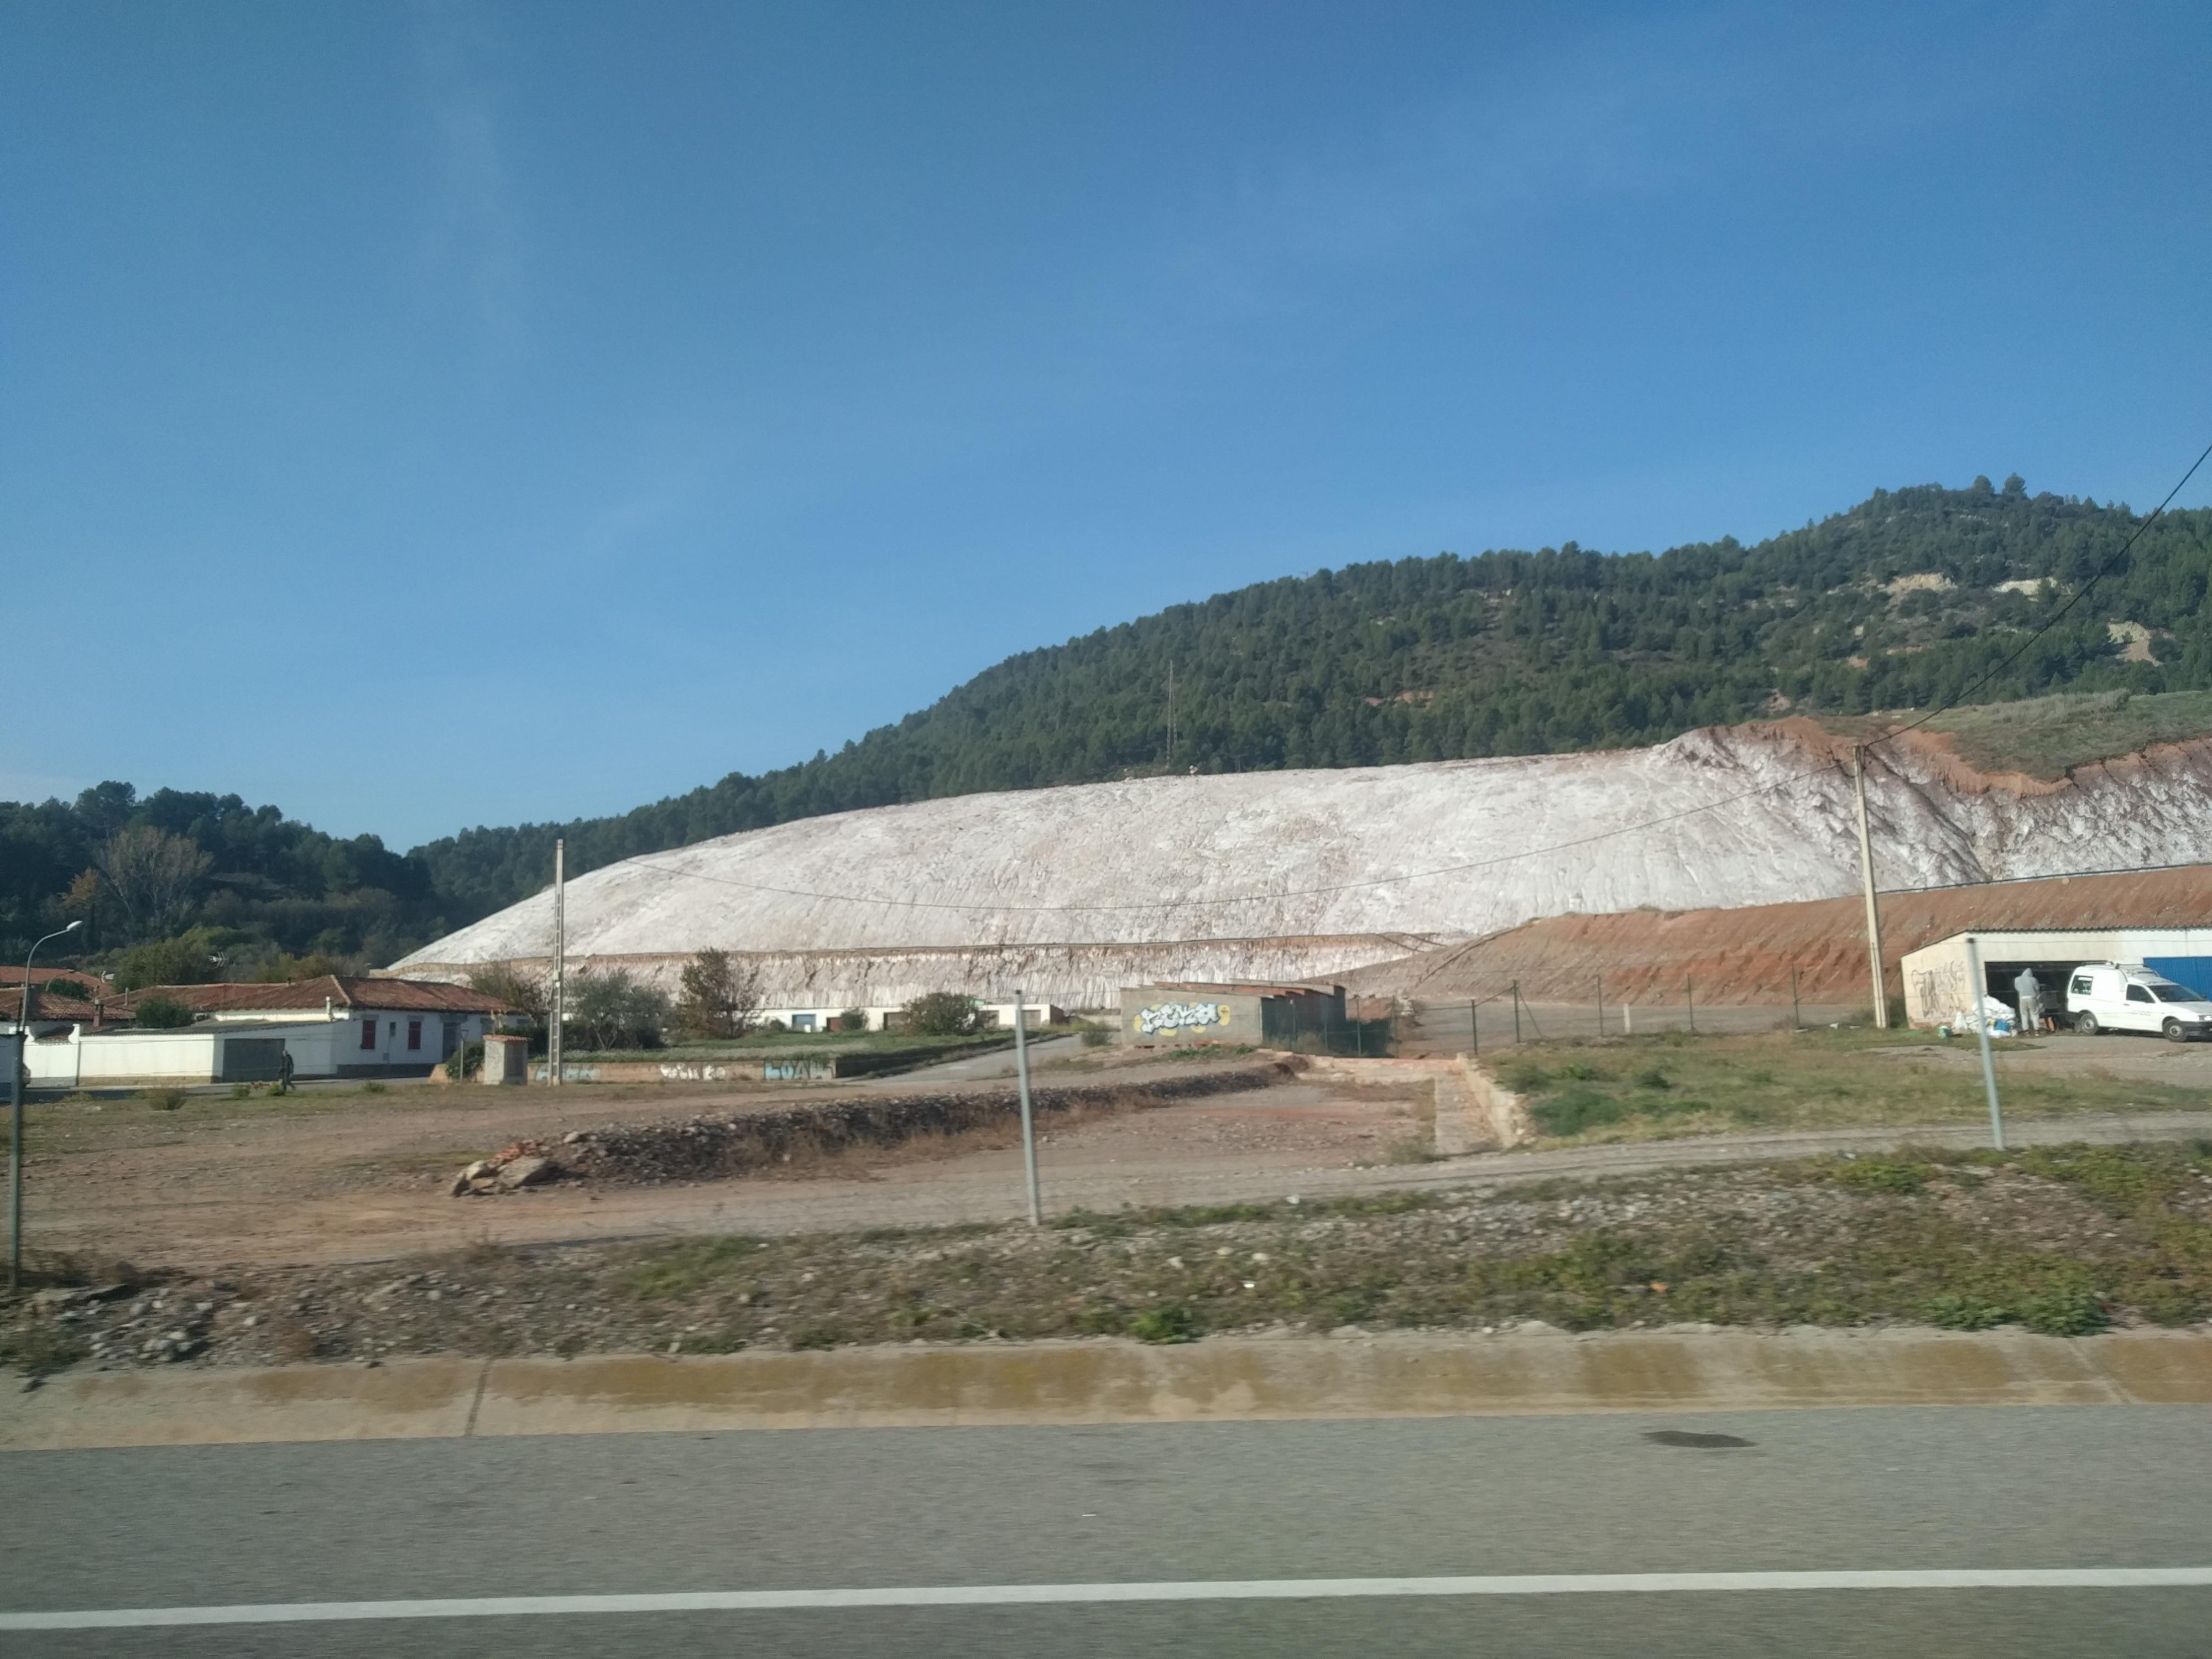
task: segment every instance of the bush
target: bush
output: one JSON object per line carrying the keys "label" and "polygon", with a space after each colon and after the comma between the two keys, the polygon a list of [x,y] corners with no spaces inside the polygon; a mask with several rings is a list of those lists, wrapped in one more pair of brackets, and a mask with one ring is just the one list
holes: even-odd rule
{"label": "bush", "polygon": [[711,1040],[742,1038],[753,1025],[761,1002],[757,967],[733,957],[728,952],[711,948],[701,951],[681,971],[676,1014],[679,1026],[687,1035]]}
{"label": "bush", "polygon": [[141,1097],[149,1109],[159,1111],[176,1111],[185,1105],[188,1097],[183,1090],[173,1088],[160,1088],[143,1091]]}
{"label": "bush", "polygon": [[465,1043],[442,1063],[447,1076],[457,1081],[465,1081],[471,1074],[482,1074],[485,1044],[481,1041]]}
{"label": "bush", "polygon": [[134,1016],[135,1024],[141,1028],[154,1030],[173,1030],[189,1026],[194,1021],[191,1010],[178,1000],[157,996],[145,1000],[138,1005]]}
{"label": "bush", "polygon": [[858,1008],[848,1008],[837,1016],[837,1030],[847,1032],[865,1032],[867,1029],[867,1016],[864,1010]]}
{"label": "bush", "polygon": [[943,1036],[967,1035],[977,1029],[980,1016],[974,998],[961,994],[940,992],[924,994],[908,1002],[902,1011],[902,1030],[916,1036]]}
{"label": "bush", "polygon": [[1113,1032],[1102,1025],[1087,1024],[1081,1030],[1080,1037],[1081,1045],[1087,1048],[1103,1048],[1109,1045],[1113,1040]]}
{"label": "bush", "polygon": [[568,1022],[584,1051],[659,1048],[671,1013],[671,1001],[664,994],[636,980],[627,969],[580,972],[568,1012]]}
{"label": "bush", "polygon": [[1546,1134],[1568,1137],[1590,1128],[1616,1122],[1629,1114],[1623,1102],[1598,1090],[1578,1085],[1530,1107],[1531,1118]]}
{"label": "bush", "polygon": [[1193,1341],[1198,1334],[1197,1323],[1190,1310],[1178,1304],[1141,1310],[1129,1322],[1128,1331],[1137,1340],[1152,1344],[1177,1344]]}

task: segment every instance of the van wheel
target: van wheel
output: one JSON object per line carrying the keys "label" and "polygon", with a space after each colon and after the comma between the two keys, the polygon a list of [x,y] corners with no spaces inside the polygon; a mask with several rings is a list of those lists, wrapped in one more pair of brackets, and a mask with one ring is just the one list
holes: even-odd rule
{"label": "van wheel", "polygon": [[2086,1011],[2078,1016],[2075,1028],[2080,1034],[2093,1036],[2100,1034],[2100,1026],[2094,1013]]}
{"label": "van wheel", "polygon": [[2162,1024],[2162,1033],[2169,1042],[2179,1043],[2188,1041],[2188,1035],[2182,1024],[2178,1018],[2168,1018]]}

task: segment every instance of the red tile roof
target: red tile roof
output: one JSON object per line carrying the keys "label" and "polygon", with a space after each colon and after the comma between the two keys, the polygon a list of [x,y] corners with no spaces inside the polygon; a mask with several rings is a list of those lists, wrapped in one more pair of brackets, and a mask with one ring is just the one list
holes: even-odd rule
{"label": "red tile roof", "polygon": [[349,975],[325,975],[290,983],[196,984],[149,987],[116,1000],[131,1006],[155,995],[172,1000],[197,1012],[320,1010],[326,1000],[336,1008],[452,1013],[499,1013],[514,1012],[503,1000],[465,987],[427,981]]}

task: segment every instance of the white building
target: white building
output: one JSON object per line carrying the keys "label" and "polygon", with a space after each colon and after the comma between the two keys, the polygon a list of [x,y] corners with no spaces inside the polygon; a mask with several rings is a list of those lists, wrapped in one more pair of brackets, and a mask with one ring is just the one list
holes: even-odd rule
{"label": "white building", "polygon": [[2043,988],[2046,1007],[2063,1008],[2066,981],[2076,967],[2089,963],[2141,963],[2178,983],[2212,997],[2212,927],[2074,930],[2036,929],[1954,933],[1905,955],[1901,961],[1907,1021],[1917,1027],[1957,1022],[1978,1006],[1972,989],[1966,941],[1973,939],[1983,975],[1983,994],[2012,1004],[2014,981],[2024,969],[2032,969]]}
{"label": "white building", "polygon": [[34,1088],[77,1088],[265,1081],[276,1079],[288,1054],[295,1078],[422,1076],[466,1043],[478,1041],[511,1010],[498,1000],[460,986],[395,979],[329,975],[294,983],[187,985],[149,988],[106,1005],[108,1012],[126,1016],[155,998],[179,1003],[194,1014],[191,1024],[170,1030],[107,1029],[79,1020],[33,1021],[25,1057]]}
{"label": "white building", "polygon": [[[836,1022],[848,1012],[859,1012],[866,1017],[866,1029],[872,1031],[895,1030],[903,1010],[901,1006],[872,1006],[858,1008],[793,1007],[763,1008],[755,1017],[760,1025],[778,1020],[792,1032],[823,1032],[836,1029]],[[1033,1031],[1047,1025],[1065,1024],[1067,1017],[1064,1008],[1048,1003],[1024,1000],[1023,1006],[1025,1028]],[[1014,1015],[1012,1001],[976,1004],[981,1028],[1012,1030]]]}

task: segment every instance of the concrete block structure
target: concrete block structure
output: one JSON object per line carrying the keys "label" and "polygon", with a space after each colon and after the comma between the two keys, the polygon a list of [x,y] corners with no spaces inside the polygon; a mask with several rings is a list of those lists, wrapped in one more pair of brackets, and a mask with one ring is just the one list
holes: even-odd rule
{"label": "concrete block structure", "polygon": [[1121,1036],[1122,1042],[1138,1046],[1220,1044],[1288,1046],[1303,1032],[1318,1032],[1346,1023],[1344,988],[1192,982],[1163,982],[1126,988],[1121,992]]}

